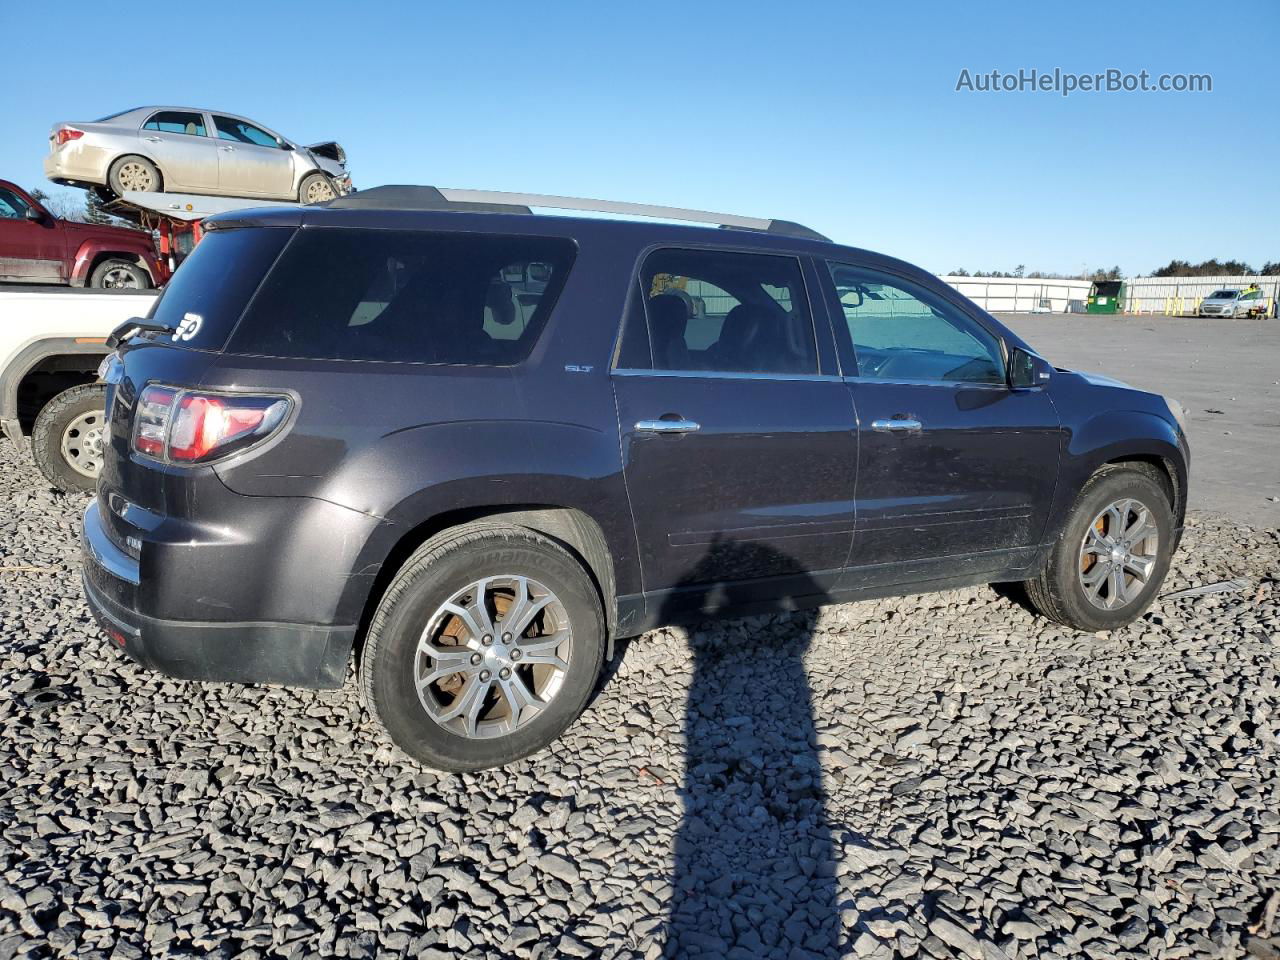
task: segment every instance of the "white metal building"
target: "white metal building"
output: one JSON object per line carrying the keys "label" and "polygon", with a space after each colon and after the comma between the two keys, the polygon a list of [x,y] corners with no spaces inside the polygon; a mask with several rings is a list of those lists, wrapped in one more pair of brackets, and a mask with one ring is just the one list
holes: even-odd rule
{"label": "white metal building", "polygon": [[974,277],[943,275],[941,279],[989,312],[1048,312],[1057,313],[1083,311],[1091,285],[1089,280]]}

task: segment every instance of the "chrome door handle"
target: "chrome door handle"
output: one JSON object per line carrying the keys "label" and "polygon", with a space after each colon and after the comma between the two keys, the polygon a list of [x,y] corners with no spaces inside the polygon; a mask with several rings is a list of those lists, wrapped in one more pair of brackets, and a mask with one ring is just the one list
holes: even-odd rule
{"label": "chrome door handle", "polygon": [[695,432],[700,430],[700,424],[689,420],[672,420],[656,419],[654,420],[640,420],[635,425],[635,431],[640,432],[646,432],[666,434],[682,434]]}
{"label": "chrome door handle", "polygon": [[231,146],[223,146],[219,149],[224,152],[235,152],[235,148]]}
{"label": "chrome door handle", "polygon": [[158,137],[145,137],[145,141],[153,143],[158,143],[163,142],[163,139]]}
{"label": "chrome door handle", "polygon": [[871,425],[874,431],[890,433],[901,432],[918,433],[922,431],[922,422],[916,419],[894,418],[892,419],[878,419],[873,421]]}

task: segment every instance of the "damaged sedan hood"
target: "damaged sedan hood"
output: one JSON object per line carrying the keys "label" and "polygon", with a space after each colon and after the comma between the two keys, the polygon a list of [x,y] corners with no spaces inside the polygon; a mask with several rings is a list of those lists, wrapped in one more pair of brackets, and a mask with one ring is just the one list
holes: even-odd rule
{"label": "damaged sedan hood", "polygon": [[306,145],[306,149],[317,156],[332,160],[344,166],[347,158],[344,149],[335,141],[325,141]]}

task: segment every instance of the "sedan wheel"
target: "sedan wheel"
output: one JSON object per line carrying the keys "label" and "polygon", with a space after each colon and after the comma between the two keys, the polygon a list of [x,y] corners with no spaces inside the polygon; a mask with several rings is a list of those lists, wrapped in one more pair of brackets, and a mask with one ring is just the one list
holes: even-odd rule
{"label": "sedan wheel", "polygon": [[335,199],[337,194],[331,181],[322,174],[317,173],[306,176],[300,187],[300,195],[302,204],[315,204],[322,203]]}
{"label": "sedan wheel", "polygon": [[156,185],[154,177],[149,169],[140,162],[136,161],[130,161],[122,165],[119,172],[119,181],[124,190],[145,192],[153,190]]}

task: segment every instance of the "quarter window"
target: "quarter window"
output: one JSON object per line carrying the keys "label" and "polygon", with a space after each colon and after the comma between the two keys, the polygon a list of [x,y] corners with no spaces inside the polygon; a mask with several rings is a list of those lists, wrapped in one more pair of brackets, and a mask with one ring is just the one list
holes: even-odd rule
{"label": "quarter window", "polygon": [[277,138],[247,121],[223,116],[216,115],[212,118],[217,129],[219,139],[248,144],[276,148],[281,147]]}
{"label": "quarter window", "polygon": [[174,134],[181,134],[195,136],[206,136],[206,131],[203,116],[197,113],[174,111],[162,111],[152,115],[143,126],[143,129]]}
{"label": "quarter window", "polygon": [[777,374],[812,374],[818,371],[813,326],[799,262],[791,257],[698,250],[667,249],[648,255],[641,273],[641,300],[652,346],[652,367],[658,370]]}
{"label": "quarter window", "polygon": [[843,264],[828,264],[856,358],[859,376],[880,379],[950,381],[1004,384],[1002,351],[996,338],[944,300],[912,282]]}
{"label": "quarter window", "polygon": [[567,239],[455,233],[439,234],[382,230],[317,228],[301,230],[268,275],[231,339],[228,352],[295,358],[508,366],[524,360],[531,351],[564,284],[575,251]]}

